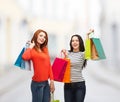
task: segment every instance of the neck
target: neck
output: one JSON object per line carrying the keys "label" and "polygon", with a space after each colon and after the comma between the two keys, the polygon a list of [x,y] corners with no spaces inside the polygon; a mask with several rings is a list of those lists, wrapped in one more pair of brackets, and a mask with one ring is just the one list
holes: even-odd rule
{"label": "neck", "polygon": [[73,49],[73,52],[79,52],[79,49]]}
{"label": "neck", "polygon": [[42,51],[40,47],[41,46],[36,46],[36,48],[40,53]]}

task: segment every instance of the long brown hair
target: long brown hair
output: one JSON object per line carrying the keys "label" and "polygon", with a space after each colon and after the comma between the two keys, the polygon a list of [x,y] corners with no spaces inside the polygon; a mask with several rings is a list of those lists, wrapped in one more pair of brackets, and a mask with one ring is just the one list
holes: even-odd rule
{"label": "long brown hair", "polygon": [[[47,46],[48,42],[48,36],[47,32],[41,29],[39,29],[36,31],[35,32],[31,40],[32,43],[34,40],[35,46],[34,47],[37,51],[40,46],[41,50],[43,50],[43,48]],[[39,45],[38,46],[37,39],[40,32],[41,34],[41,32],[45,33],[46,37],[45,35],[45,42],[43,44]]]}

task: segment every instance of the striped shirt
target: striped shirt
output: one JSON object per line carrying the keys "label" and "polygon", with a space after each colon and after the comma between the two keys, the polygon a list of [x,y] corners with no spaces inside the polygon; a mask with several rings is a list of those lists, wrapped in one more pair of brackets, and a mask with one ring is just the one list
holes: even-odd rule
{"label": "striped shirt", "polygon": [[84,81],[84,79],[82,75],[82,68],[84,61],[84,52],[68,52],[68,58],[70,58],[71,63],[70,67],[71,65],[71,82],[79,82]]}

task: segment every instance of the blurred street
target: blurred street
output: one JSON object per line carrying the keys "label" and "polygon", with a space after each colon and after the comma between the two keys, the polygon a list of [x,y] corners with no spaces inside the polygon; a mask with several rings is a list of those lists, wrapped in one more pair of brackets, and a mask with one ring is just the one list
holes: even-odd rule
{"label": "blurred street", "polygon": [[[90,37],[95,38],[99,38],[103,47],[105,53],[106,59],[104,60],[92,61],[88,61],[87,67],[83,71],[83,75],[86,81],[86,89],[87,87],[86,93],[85,102],[120,102],[120,43],[120,39],[119,41],[120,35],[120,5],[119,7],[120,0],[60,0],[51,0],[53,1],[47,0],[0,0],[0,59],[1,57],[0,64],[0,102],[31,102],[31,92],[30,88],[32,73],[32,71],[28,71],[22,70],[17,67],[13,66],[13,64],[16,60],[21,50],[25,45],[28,40],[30,41],[35,31],[39,29],[45,30],[48,34],[49,41],[48,42],[48,47],[51,59],[55,57],[60,55],[60,51],[63,49],[69,50],[70,46],[69,45],[70,39],[73,34],[77,34],[81,36],[85,44],[86,39],[86,35],[88,31],[92,28],[96,32]],[[59,99],[60,102],[64,102],[63,83],[55,82],[55,88],[56,86],[55,95],[55,99]]]}
{"label": "blurred street", "polygon": [[[92,65],[88,65],[90,66],[85,69],[84,70],[84,74],[83,72],[86,82],[86,86],[87,88],[85,102],[119,102],[120,98],[120,82],[118,83],[113,82],[110,75],[104,70],[104,74],[102,71],[103,68],[100,69],[100,67],[94,65],[94,64]],[[12,68],[2,76],[0,78],[0,83],[1,81],[0,88],[0,102],[31,102],[31,94],[30,87],[32,72],[19,69],[20,68],[14,67],[16,68]],[[61,101],[59,102],[64,102],[63,93],[63,84],[58,82],[55,82],[56,91],[55,92],[55,99],[59,99]],[[113,75],[112,76],[115,82],[116,79],[117,81],[117,77],[113,77],[115,76]],[[107,79],[107,74],[109,77],[111,82],[109,82],[109,79]],[[114,74],[115,73],[110,73],[113,74]],[[106,76],[105,74],[106,72]],[[104,77],[105,75],[106,77]],[[93,66],[95,67],[92,67]]]}

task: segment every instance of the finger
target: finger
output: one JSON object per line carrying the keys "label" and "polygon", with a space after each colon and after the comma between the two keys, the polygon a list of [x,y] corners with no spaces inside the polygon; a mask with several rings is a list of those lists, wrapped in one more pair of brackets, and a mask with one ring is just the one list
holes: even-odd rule
{"label": "finger", "polygon": [[27,40],[26,44],[30,44],[32,42],[28,41]]}
{"label": "finger", "polygon": [[36,42],[32,41],[33,44],[36,44],[34,43]]}

